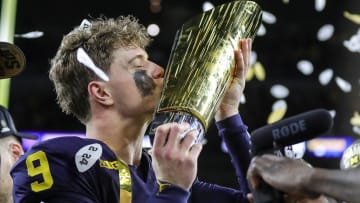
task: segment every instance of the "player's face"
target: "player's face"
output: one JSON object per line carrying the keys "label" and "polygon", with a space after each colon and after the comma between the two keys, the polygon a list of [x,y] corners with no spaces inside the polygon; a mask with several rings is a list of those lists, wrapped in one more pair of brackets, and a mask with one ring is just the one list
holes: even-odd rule
{"label": "player's face", "polygon": [[114,59],[110,67],[110,80],[109,82],[111,91],[119,110],[127,115],[139,114],[150,115],[154,112],[154,108],[157,103],[163,84],[164,69],[148,59],[148,55],[143,49],[136,47],[130,48],[118,48],[113,54]]}

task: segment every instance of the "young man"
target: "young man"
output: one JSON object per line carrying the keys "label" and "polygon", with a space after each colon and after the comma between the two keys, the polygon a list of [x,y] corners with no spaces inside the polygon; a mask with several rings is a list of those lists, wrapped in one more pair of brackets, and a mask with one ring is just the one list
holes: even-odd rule
{"label": "young man", "polygon": [[[239,50],[234,52],[236,66],[233,80],[215,116],[220,135],[224,138],[228,146],[240,185],[240,190],[222,187],[202,182],[196,179],[198,157],[202,147],[200,143],[192,144],[197,132],[193,130],[187,133],[183,140],[179,137],[189,127],[185,124],[168,123],[157,127],[151,156],[142,150],[142,145],[144,134],[152,118],[163,84],[164,69],[148,59],[145,49],[150,40],[144,28],[132,15],[115,19],[100,19],[76,28],[65,36],[57,53],[52,62],[49,78],[54,82],[58,102],[63,111],[76,116],[86,127],[86,139],[78,138],[59,138],[47,141],[35,146],[23,157],[19,160],[12,171],[14,182],[14,202],[21,202],[149,202],[153,203],[164,202],[246,202],[247,185],[244,174],[250,161],[247,128],[242,122],[238,112],[239,103],[245,84],[245,75],[250,62],[251,39],[240,40]],[[110,79],[102,79],[78,61],[76,56],[78,48],[83,48],[94,62]]]}
{"label": "young man", "polygon": [[29,135],[18,132],[15,127],[13,120],[10,114],[6,108],[0,105],[0,203],[13,203],[12,192],[13,187],[12,180],[10,174],[10,169],[19,158],[24,152],[21,143],[21,138],[36,139],[38,138],[33,135]]}

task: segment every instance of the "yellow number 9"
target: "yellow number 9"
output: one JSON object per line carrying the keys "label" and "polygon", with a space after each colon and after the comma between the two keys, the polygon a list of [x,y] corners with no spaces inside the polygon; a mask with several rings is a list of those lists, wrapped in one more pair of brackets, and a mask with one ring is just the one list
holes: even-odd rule
{"label": "yellow number 9", "polygon": [[32,191],[37,192],[49,189],[52,187],[53,183],[53,179],[51,174],[50,171],[49,163],[47,159],[46,154],[42,151],[38,151],[28,156],[26,160],[26,164],[28,171],[28,175],[32,177],[38,175],[42,175],[43,179],[43,182],[35,181],[31,183],[31,187]]}

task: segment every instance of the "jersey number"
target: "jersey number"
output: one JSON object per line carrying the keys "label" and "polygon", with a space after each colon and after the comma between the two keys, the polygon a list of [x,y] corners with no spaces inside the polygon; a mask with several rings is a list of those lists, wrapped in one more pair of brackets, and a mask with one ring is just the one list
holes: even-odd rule
{"label": "jersey number", "polygon": [[35,181],[31,183],[31,187],[32,191],[37,192],[43,191],[51,188],[53,184],[53,179],[51,174],[50,171],[49,163],[47,159],[46,154],[42,151],[38,151],[28,156],[26,160],[26,164],[28,171],[28,175],[31,177],[41,175],[42,177],[41,183],[40,181]]}

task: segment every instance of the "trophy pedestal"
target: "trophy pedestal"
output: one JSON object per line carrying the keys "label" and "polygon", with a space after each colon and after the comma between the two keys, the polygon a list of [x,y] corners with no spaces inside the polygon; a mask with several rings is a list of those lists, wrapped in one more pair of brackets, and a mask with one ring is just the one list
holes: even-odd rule
{"label": "trophy pedestal", "polygon": [[205,130],[200,121],[195,117],[187,113],[183,112],[159,112],[155,114],[154,119],[152,122],[150,126],[149,133],[151,141],[153,144],[154,135],[155,137],[156,128],[161,125],[167,123],[180,123],[178,124],[184,123],[188,123],[190,126],[189,130],[190,129],[197,129],[199,133],[196,138],[194,142],[195,143],[203,143],[204,139]]}

